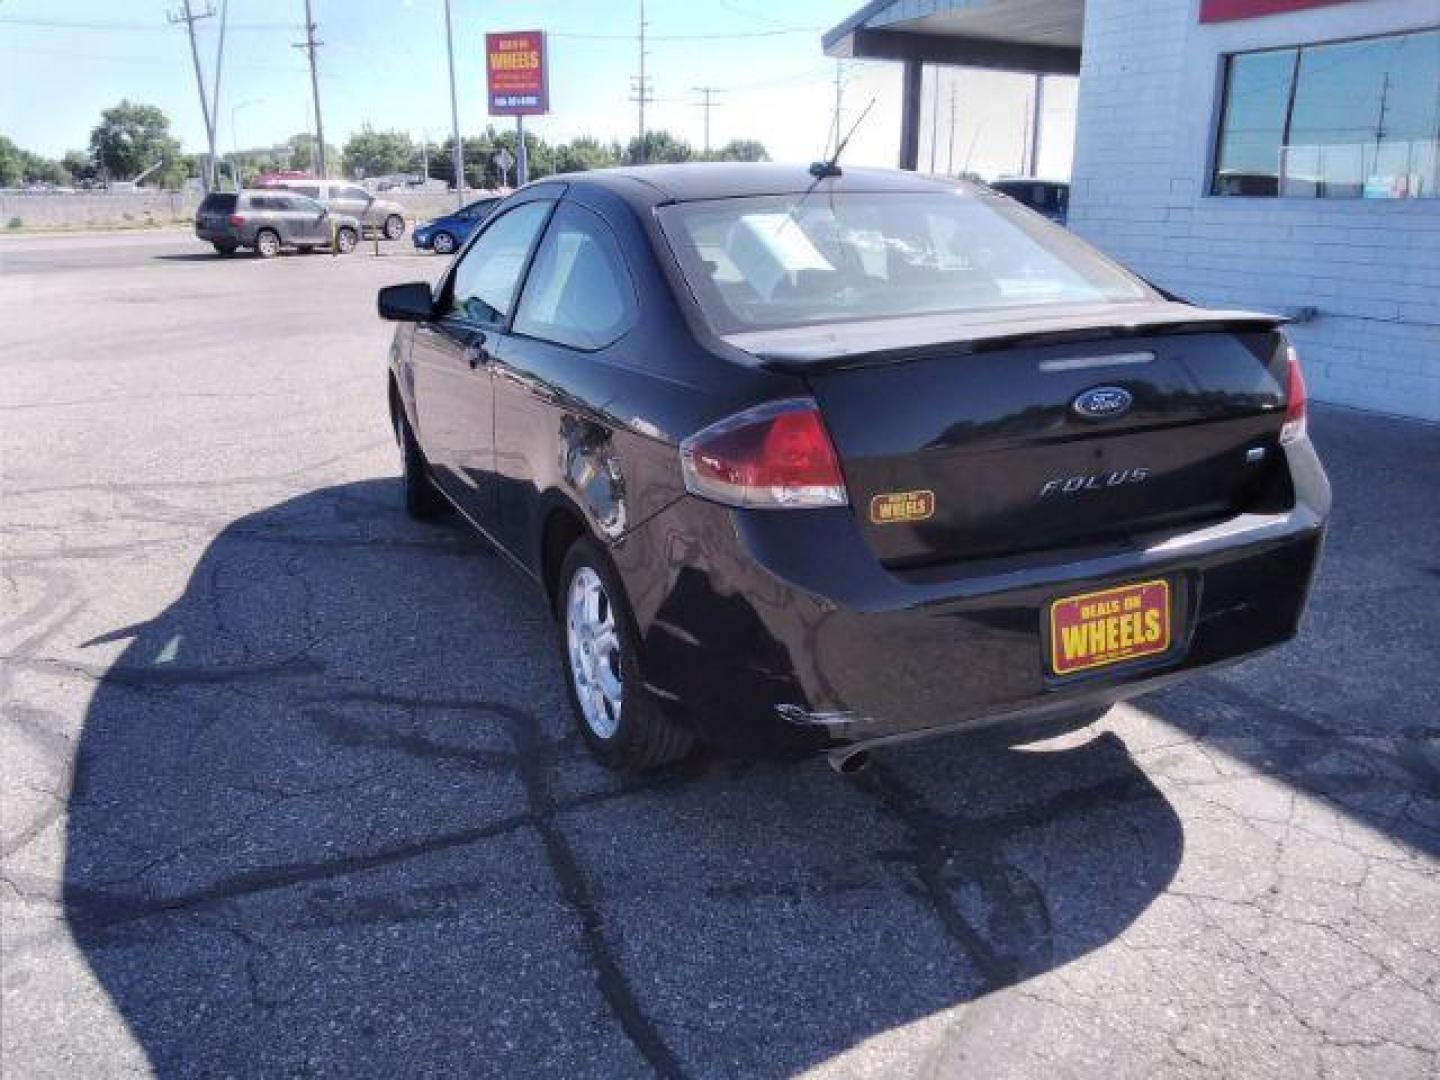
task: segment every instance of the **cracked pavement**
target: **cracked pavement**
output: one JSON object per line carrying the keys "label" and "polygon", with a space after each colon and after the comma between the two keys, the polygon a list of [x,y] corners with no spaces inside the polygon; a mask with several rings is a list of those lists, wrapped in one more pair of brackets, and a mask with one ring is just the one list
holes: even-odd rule
{"label": "cracked pavement", "polygon": [[376,286],[436,274],[440,263],[387,244],[387,256],[214,260],[185,233],[0,238],[0,365],[3,369],[0,802],[0,1071],[9,1076],[196,1076],[1437,1077],[1440,1062],[1440,428],[1317,406],[1311,425],[1336,488],[1335,520],[1305,632],[1287,648],[1115,709],[1095,727],[1018,749],[963,737],[890,750],[859,776],[703,756],[676,773],[623,781],[591,764],[570,728],[548,616],[538,595],[457,523],[417,524],[403,516],[382,390],[386,330],[373,315]]}

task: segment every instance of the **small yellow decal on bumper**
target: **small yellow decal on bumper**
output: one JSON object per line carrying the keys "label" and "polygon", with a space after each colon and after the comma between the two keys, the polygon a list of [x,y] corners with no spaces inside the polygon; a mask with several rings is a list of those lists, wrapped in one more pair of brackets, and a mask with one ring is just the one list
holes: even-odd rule
{"label": "small yellow decal on bumper", "polygon": [[926,520],[934,515],[935,497],[931,490],[910,491],[880,494],[873,496],[870,502],[870,520],[877,524],[885,524]]}

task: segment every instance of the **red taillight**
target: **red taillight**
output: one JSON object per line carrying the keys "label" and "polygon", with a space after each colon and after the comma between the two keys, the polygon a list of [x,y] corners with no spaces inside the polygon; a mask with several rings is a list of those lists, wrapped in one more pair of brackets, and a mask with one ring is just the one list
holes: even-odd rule
{"label": "red taillight", "polygon": [[808,399],[792,399],[761,405],[714,424],[686,440],[681,445],[682,470],[688,491],[728,505],[746,507],[793,508],[844,506],[848,501],[839,462],[815,402]]}
{"label": "red taillight", "polygon": [[1297,354],[1293,346],[1287,346],[1287,388],[1285,417],[1280,436],[1281,445],[1301,440],[1306,434],[1306,390]]}
{"label": "red taillight", "polygon": [[233,226],[239,226],[243,225],[245,220],[243,216],[238,214],[233,214],[228,217],[228,223]]}

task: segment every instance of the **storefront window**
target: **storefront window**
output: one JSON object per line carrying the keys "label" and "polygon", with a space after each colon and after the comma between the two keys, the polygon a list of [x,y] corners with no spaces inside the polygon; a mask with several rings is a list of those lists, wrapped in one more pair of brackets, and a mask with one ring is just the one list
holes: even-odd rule
{"label": "storefront window", "polygon": [[1321,198],[1411,198],[1440,196],[1440,51],[1440,29],[1374,39],[1232,55],[1227,62],[1224,107],[1211,189],[1213,194]]}

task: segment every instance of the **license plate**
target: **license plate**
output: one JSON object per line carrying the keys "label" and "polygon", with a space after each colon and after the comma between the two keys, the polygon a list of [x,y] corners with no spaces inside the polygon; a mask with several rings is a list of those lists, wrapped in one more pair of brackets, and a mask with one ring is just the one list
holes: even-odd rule
{"label": "license plate", "polygon": [[1053,601],[1049,609],[1050,667],[1055,675],[1066,675],[1162,653],[1171,647],[1171,612],[1169,581],[1160,579],[1100,590]]}

